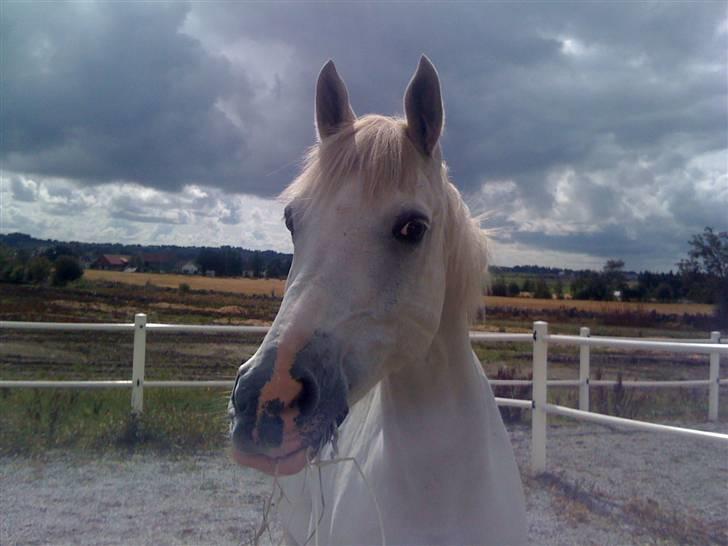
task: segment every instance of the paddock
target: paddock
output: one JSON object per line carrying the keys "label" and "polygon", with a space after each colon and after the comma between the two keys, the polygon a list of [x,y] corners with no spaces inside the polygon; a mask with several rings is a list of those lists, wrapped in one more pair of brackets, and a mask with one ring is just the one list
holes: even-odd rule
{"label": "paddock", "polygon": [[[262,517],[262,506],[270,491],[269,480],[256,472],[235,466],[224,453],[202,453],[189,456],[172,456],[155,454],[117,455],[102,458],[74,455],[56,450],[41,458],[0,457],[0,514],[0,544],[11,546],[32,544],[81,545],[114,544],[156,545],[209,544],[229,545],[248,544]],[[508,426],[525,486],[530,543],[544,546],[726,544],[725,481],[728,466],[722,446],[705,442],[698,451],[692,439],[637,431],[623,431],[589,423],[548,425],[550,472],[537,479],[530,477],[530,428],[526,425]],[[725,422],[695,425],[708,431],[728,433]]]}
{"label": "paddock", "polygon": [[[593,337],[582,327],[580,336],[549,335],[546,323],[536,323],[532,334],[470,333],[473,343],[525,342],[533,343],[534,381],[490,381],[494,385],[533,386],[533,400],[497,399],[500,405],[520,407],[541,414],[530,426],[519,425],[508,427],[526,489],[530,539],[538,544],[629,544],[639,537],[639,543],[688,543],[691,535],[700,543],[726,543],[724,480],[715,478],[728,472],[725,450],[728,428],[718,414],[719,397],[728,380],[720,380],[720,361],[728,347],[716,332],[702,339],[676,341]],[[208,542],[236,544],[249,539],[262,514],[262,505],[269,491],[268,482],[259,475],[233,466],[223,453],[184,457],[137,455],[127,458],[114,456],[101,461],[53,451],[40,460],[5,457],[0,464],[3,489],[0,511],[7,515],[0,526],[0,543],[66,543],[97,544],[103,535],[111,542],[186,544]],[[709,355],[704,380],[678,381],[624,381],[623,386],[631,389],[704,388],[706,423],[652,424],[605,416],[590,411],[589,390],[617,382],[591,379],[589,348],[606,345],[638,349],[692,352]],[[0,381],[2,388],[130,389],[130,412],[143,412],[145,388],[233,387],[231,381],[144,381],[147,346],[158,334],[188,332],[265,333],[266,327],[197,326],[147,323],[144,315],[138,313],[134,323],[110,324],[1,322],[0,330],[117,331],[133,334],[132,378],[121,381]],[[580,346],[578,379],[547,381],[548,344],[568,344]],[[579,388],[579,409],[545,403],[549,386]],[[569,419],[550,419],[549,414]],[[575,424],[572,419],[591,421]]]}

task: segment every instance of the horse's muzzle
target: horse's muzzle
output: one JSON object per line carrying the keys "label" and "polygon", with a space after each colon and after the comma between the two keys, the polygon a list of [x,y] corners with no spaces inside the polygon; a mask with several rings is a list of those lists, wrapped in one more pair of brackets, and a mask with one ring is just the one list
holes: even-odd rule
{"label": "horse's muzzle", "polygon": [[298,472],[329,441],[348,412],[347,399],[347,388],[342,365],[341,352],[332,337],[316,332],[300,350],[279,342],[279,338],[270,341],[265,348],[241,367],[230,399],[231,433],[236,462],[273,474],[290,474]]}

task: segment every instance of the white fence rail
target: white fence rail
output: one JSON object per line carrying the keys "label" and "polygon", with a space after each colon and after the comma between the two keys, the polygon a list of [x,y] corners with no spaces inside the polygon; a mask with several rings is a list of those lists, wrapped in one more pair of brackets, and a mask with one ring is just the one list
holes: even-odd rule
{"label": "white fence rail", "polygon": [[[720,356],[728,354],[728,344],[720,338],[720,332],[712,332],[709,339],[673,340],[605,337],[590,336],[589,328],[581,328],[579,336],[549,335],[547,322],[535,322],[533,333],[504,333],[470,332],[472,342],[527,342],[533,345],[533,380],[490,380],[491,385],[532,386],[532,400],[496,398],[498,405],[532,410],[532,444],[531,467],[534,472],[543,472],[546,467],[546,439],[548,414],[634,429],[681,435],[697,439],[716,441],[728,445],[728,435],[609,416],[589,411],[589,395],[591,386],[609,386],[619,384],[631,388],[653,388],[708,387],[708,420],[715,421],[718,417],[720,386],[728,384],[728,379],[720,380]],[[131,388],[131,412],[138,414],[143,411],[144,388],[167,387],[233,387],[234,380],[190,381],[145,381],[147,331],[158,333],[236,333],[265,334],[269,327],[255,326],[182,325],[147,323],[146,314],[136,314],[134,323],[61,323],[0,321],[0,330],[91,331],[133,332],[132,380],[60,381],[36,380],[0,381],[0,388],[65,388],[82,389],[105,388]],[[590,380],[590,347],[603,347],[655,351],[709,354],[708,378],[704,380],[638,381]],[[579,380],[548,380],[548,344],[577,345],[580,349]],[[579,387],[579,410],[548,403],[548,386]]]}

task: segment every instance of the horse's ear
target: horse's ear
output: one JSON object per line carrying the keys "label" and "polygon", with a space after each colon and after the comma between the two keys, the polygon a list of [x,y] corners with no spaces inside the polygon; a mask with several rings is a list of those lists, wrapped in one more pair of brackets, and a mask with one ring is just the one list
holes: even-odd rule
{"label": "horse's ear", "polygon": [[343,126],[353,123],[356,117],[350,105],[346,86],[338,74],[333,61],[329,60],[322,68],[317,80],[315,106],[316,121],[319,138],[323,139],[334,134]]}
{"label": "horse's ear", "polygon": [[404,98],[404,104],[407,122],[407,132],[409,137],[421,152],[429,156],[437,144],[443,128],[444,113],[441,95],[439,79],[436,69],[426,56],[422,55],[418,67],[407,88]]}

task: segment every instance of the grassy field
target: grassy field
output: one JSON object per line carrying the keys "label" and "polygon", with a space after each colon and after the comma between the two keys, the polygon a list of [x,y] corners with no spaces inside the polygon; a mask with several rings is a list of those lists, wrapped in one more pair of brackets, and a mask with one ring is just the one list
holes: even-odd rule
{"label": "grassy field", "polygon": [[[144,415],[138,420],[129,416],[129,391],[75,391],[28,389],[0,389],[0,452],[40,453],[51,447],[156,449],[221,448],[225,442],[226,389],[146,389]],[[92,275],[64,288],[0,284],[0,320],[95,322],[131,322],[135,313],[146,312],[152,322],[199,324],[266,324],[273,320],[281,302],[280,293],[266,290],[278,282],[167,276],[157,276],[136,286],[114,280],[94,280]],[[132,335],[123,333],[63,332],[27,332],[0,329],[0,379],[127,379],[131,377]],[[499,331],[529,331],[532,320],[547,319],[552,332],[577,334],[579,326],[590,326],[594,334],[683,337],[707,337],[711,318],[685,308],[681,314],[596,306],[590,309],[535,307],[536,300],[527,301],[533,306],[518,308],[498,298],[489,300],[486,320],[475,327]],[[263,337],[223,334],[162,334],[148,333],[146,378],[151,379],[233,379],[238,365],[253,354]],[[645,419],[703,419],[707,410],[706,389],[632,390],[602,388],[591,391],[596,410]],[[594,350],[592,354],[592,377],[634,379],[705,379],[708,372],[708,357],[682,354]],[[516,343],[474,345],[489,377],[529,377],[531,361],[531,345]],[[549,349],[550,378],[573,378],[578,376],[578,349],[555,346]],[[574,406],[576,389],[549,389],[552,401]],[[529,389],[496,389],[498,396],[530,397]],[[197,280],[238,290],[212,291],[209,285],[192,286]],[[529,419],[517,409],[506,413],[508,420]],[[723,395],[720,415],[728,416],[728,396]],[[177,279],[188,283],[192,290],[179,290]],[[166,278],[171,287],[154,286]]]}

